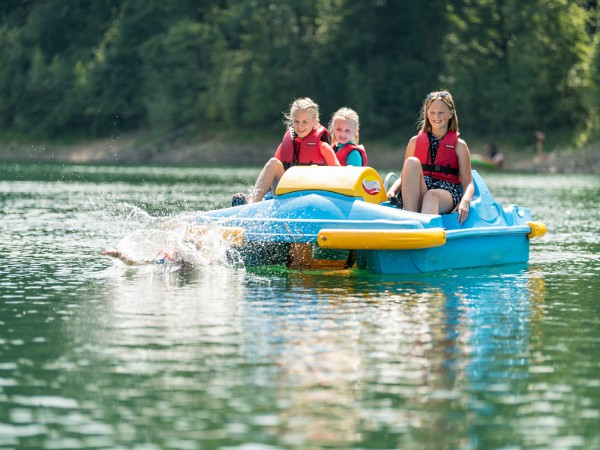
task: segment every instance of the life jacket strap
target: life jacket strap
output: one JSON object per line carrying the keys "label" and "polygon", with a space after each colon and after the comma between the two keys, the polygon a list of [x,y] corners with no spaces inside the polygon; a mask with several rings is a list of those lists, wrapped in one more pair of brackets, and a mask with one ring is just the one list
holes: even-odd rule
{"label": "life jacket strap", "polygon": [[455,168],[453,168],[449,166],[444,166],[428,164],[422,164],[423,171],[426,172],[432,172],[430,171],[441,173],[455,175],[459,175],[459,170]]}

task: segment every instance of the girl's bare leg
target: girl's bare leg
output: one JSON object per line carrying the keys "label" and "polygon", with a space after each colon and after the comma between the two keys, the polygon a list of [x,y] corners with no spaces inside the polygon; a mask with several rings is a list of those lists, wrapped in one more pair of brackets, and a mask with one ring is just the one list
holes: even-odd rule
{"label": "girl's bare leg", "polygon": [[283,163],[276,158],[271,158],[264,166],[258,177],[253,190],[248,199],[248,203],[253,203],[262,200],[273,184],[279,181],[283,175],[284,171]]}
{"label": "girl's bare leg", "polygon": [[422,168],[420,160],[415,157],[410,157],[405,160],[401,176],[402,182],[402,199],[404,209],[408,211],[419,212],[421,207],[423,197],[427,191],[427,187],[424,180]]}
{"label": "girl's bare leg", "polygon": [[453,207],[453,200],[451,194],[447,191],[443,189],[433,189],[426,192],[423,198],[422,208],[421,212],[427,214],[439,214],[451,211]]}

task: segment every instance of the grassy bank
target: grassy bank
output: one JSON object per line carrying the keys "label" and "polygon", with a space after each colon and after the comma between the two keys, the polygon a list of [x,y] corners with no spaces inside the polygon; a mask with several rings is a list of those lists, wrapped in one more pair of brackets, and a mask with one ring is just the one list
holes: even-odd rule
{"label": "grassy bank", "polygon": [[[235,134],[227,130],[200,131],[194,127],[188,127],[163,135],[157,135],[144,131],[102,139],[82,140],[71,142],[51,141],[27,142],[23,139],[13,138],[0,138],[0,161],[38,161],[76,163],[160,164],[227,165],[252,165],[261,166],[274,152],[279,142],[280,131],[261,133],[236,130]],[[563,148],[545,148],[542,157],[537,157],[533,141],[530,145],[517,148],[500,144],[500,150],[505,156],[505,170],[552,173],[600,173],[600,142],[589,144],[579,149]],[[365,139],[371,165],[378,169],[400,169],[407,139],[393,136],[385,139]],[[469,138],[469,146],[472,153],[485,153],[485,142]]]}

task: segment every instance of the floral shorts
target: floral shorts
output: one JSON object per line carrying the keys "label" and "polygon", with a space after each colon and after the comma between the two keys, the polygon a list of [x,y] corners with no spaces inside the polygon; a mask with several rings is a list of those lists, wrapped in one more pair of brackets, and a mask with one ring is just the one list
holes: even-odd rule
{"label": "floral shorts", "polygon": [[[424,176],[424,180],[426,185],[429,190],[434,189],[440,189],[447,190],[451,194],[453,201],[453,208],[457,206],[462,196],[462,188],[460,184],[452,183],[447,181],[434,178],[430,176]],[[401,190],[400,189],[395,199],[397,200],[396,204],[398,208],[403,208],[403,206]]]}

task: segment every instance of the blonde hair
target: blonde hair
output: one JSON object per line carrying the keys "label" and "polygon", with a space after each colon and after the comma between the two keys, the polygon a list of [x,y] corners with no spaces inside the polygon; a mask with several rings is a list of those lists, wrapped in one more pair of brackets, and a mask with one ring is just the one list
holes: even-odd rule
{"label": "blonde hair", "polygon": [[316,121],[319,122],[319,109],[318,105],[311,98],[306,97],[294,100],[290,106],[289,111],[284,116],[284,122],[288,128],[293,128],[293,119],[296,112],[301,111],[305,111],[309,112]]}
{"label": "blonde hair", "polygon": [[432,128],[427,116],[427,110],[435,100],[441,100],[449,109],[452,113],[452,116],[449,121],[448,126],[448,131],[459,131],[458,126],[458,119],[452,95],[446,90],[442,90],[438,91],[434,91],[428,94],[424,100],[420,113],[418,129],[427,132],[431,132]]}
{"label": "blonde hair", "polygon": [[356,111],[350,108],[346,107],[342,107],[335,112],[332,117],[329,124],[328,129],[330,133],[332,141],[332,146],[337,145],[337,139],[334,132],[335,122],[340,119],[343,120],[347,120],[351,121],[355,123],[356,129],[355,134],[352,139],[356,145],[359,143],[359,117]]}

